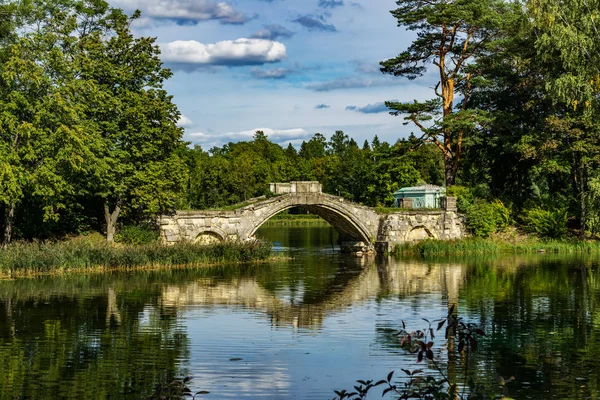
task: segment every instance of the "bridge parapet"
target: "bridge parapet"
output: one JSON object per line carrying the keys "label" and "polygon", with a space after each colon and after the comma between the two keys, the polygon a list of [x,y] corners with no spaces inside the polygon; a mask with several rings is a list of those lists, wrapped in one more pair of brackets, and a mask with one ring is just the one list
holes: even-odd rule
{"label": "bridge parapet", "polygon": [[322,186],[320,182],[316,181],[293,181],[288,183],[270,183],[270,191],[275,194],[280,195],[280,194],[299,193],[322,193]]}

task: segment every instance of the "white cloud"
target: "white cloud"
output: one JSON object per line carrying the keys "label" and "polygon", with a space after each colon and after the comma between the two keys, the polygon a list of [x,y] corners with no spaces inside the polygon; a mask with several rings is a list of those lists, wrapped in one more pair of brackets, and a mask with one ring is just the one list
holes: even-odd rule
{"label": "white cloud", "polygon": [[193,124],[191,120],[191,119],[184,115],[181,115],[177,123],[177,126],[180,127],[187,127],[192,125]]}
{"label": "white cloud", "polygon": [[319,92],[332,91],[334,90],[345,89],[364,88],[380,86],[387,86],[401,83],[400,79],[395,81],[387,78],[388,77],[376,77],[372,78],[357,76],[350,76],[348,77],[341,77],[330,81],[317,83],[312,83],[306,86],[309,89]]}
{"label": "white cloud", "polygon": [[254,77],[258,79],[281,79],[285,78],[290,74],[295,72],[294,70],[286,68],[279,68],[268,70],[262,70],[256,67],[249,70],[250,74]]}
{"label": "white cloud", "polygon": [[301,128],[285,129],[259,128],[238,132],[230,132],[223,134],[208,134],[201,132],[190,133],[185,135],[185,139],[195,144],[201,144],[206,150],[215,146],[221,146],[226,143],[244,141],[251,141],[257,131],[263,131],[270,141],[281,144],[295,143],[310,139],[313,136],[306,130]]}
{"label": "white cloud", "polygon": [[162,55],[163,61],[189,67],[213,65],[233,66],[254,65],[259,65],[278,62],[286,58],[287,54],[285,45],[279,42],[269,40],[241,38],[233,41],[228,40],[218,42],[214,44],[204,44],[193,40],[185,41],[180,40],[161,45]]}
{"label": "white cloud", "polygon": [[242,24],[253,18],[234,8],[229,4],[225,2],[217,2],[210,0],[113,0],[112,2],[115,6],[130,10],[140,9],[143,13],[143,15],[157,19],[165,19],[174,21],[179,24],[194,24],[201,21],[214,20],[218,20],[223,24]]}

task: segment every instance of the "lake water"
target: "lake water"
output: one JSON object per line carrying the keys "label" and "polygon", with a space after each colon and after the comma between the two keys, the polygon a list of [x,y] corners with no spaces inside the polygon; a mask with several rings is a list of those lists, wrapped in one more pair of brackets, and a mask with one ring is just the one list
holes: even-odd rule
{"label": "lake water", "polygon": [[[80,276],[0,281],[0,399],[33,398],[76,399],[87,398],[136,399],[148,397],[157,383],[170,381],[174,377],[192,376],[191,389],[211,391],[205,399],[331,399],[334,389],[351,389],[356,379],[382,379],[393,369],[398,383],[404,381],[400,369],[428,368],[426,363],[416,363],[416,356],[401,349],[395,334],[405,320],[407,328],[422,329],[428,325],[421,318],[436,319],[447,315],[449,304],[458,303],[458,316],[480,325],[488,333],[471,359],[471,374],[475,380],[497,394],[496,376],[516,377],[509,385],[509,396],[521,399],[600,399],[600,259],[591,257],[560,257],[548,254],[453,260],[402,260],[344,256],[332,245],[338,236],[327,224],[303,224],[267,224],[257,234],[275,242],[275,250],[286,259],[264,264],[164,272]],[[441,334],[435,340],[436,357],[452,379],[464,383],[460,358],[449,357]],[[378,391],[370,397],[381,398]]]}

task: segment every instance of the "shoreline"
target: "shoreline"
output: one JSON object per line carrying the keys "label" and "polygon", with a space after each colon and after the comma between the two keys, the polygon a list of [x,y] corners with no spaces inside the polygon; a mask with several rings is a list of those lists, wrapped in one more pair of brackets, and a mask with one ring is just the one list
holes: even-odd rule
{"label": "shoreline", "polygon": [[549,253],[554,254],[589,254],[600,253],[600,241],[594,240],[543,240],[530,237],[514,242],[499,238],[490,238],[484,239],[473,237],[447,241],[437,240],[425,240],[417,242],[396,245],[389,254],[397,257],[404,256],[434,257],[445,256],[519,254]]}
{"label": "shoreline", "polygon": [[95,274],[117,272],[132,272],[211,267],[228,264],[249,264],[273,261],[281,258],[273,253],[271,244],[262,242],[244,243],[222,243],[205,246],[196,245],[191,243],[179,243],[171,246],[155,243],[136,245],[110,244],[95,238],[84,238],[48,243],[15,243],[0,251],[0,279],[5,280],[43,276],[59,276],[73,274]]}
{"label": "shoreline", "polygon": [[236,262],[226,261],[217,261],[210,263],[184,264],[159,264],[132,266],[103,266],[105,265],[86,267],[65,267],[50,271],[18,271],[15,273],[8,274],[3,271],[0,272],[0,281],[7,281],[19,279],[23,279],[43,277],[63,277],[77,275],[95,275],[117,273],[174,271],[187,269],[188,270],[194,270],[217,267],[227,265],[247,265],[268,263],[287,259],[286,257],[272,256],[267,258],[248,261],[240,261]]}

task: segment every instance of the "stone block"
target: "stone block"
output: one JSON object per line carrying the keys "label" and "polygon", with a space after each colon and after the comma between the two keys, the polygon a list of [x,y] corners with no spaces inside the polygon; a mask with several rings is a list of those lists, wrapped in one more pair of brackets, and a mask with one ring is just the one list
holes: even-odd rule
{"label": "stone block", "polygon": [[413,200],[410,198],[404,198],[402,199],[398,199],[398,207],[401,208],[405,208],[409,209],[413,208]]}
{"label": "stone block", "polygon": [[440,199],[441,207],[442,209],[446,211],[451,211],[456,212],[457,210],[456,201],[456,197],[443,197]]}

